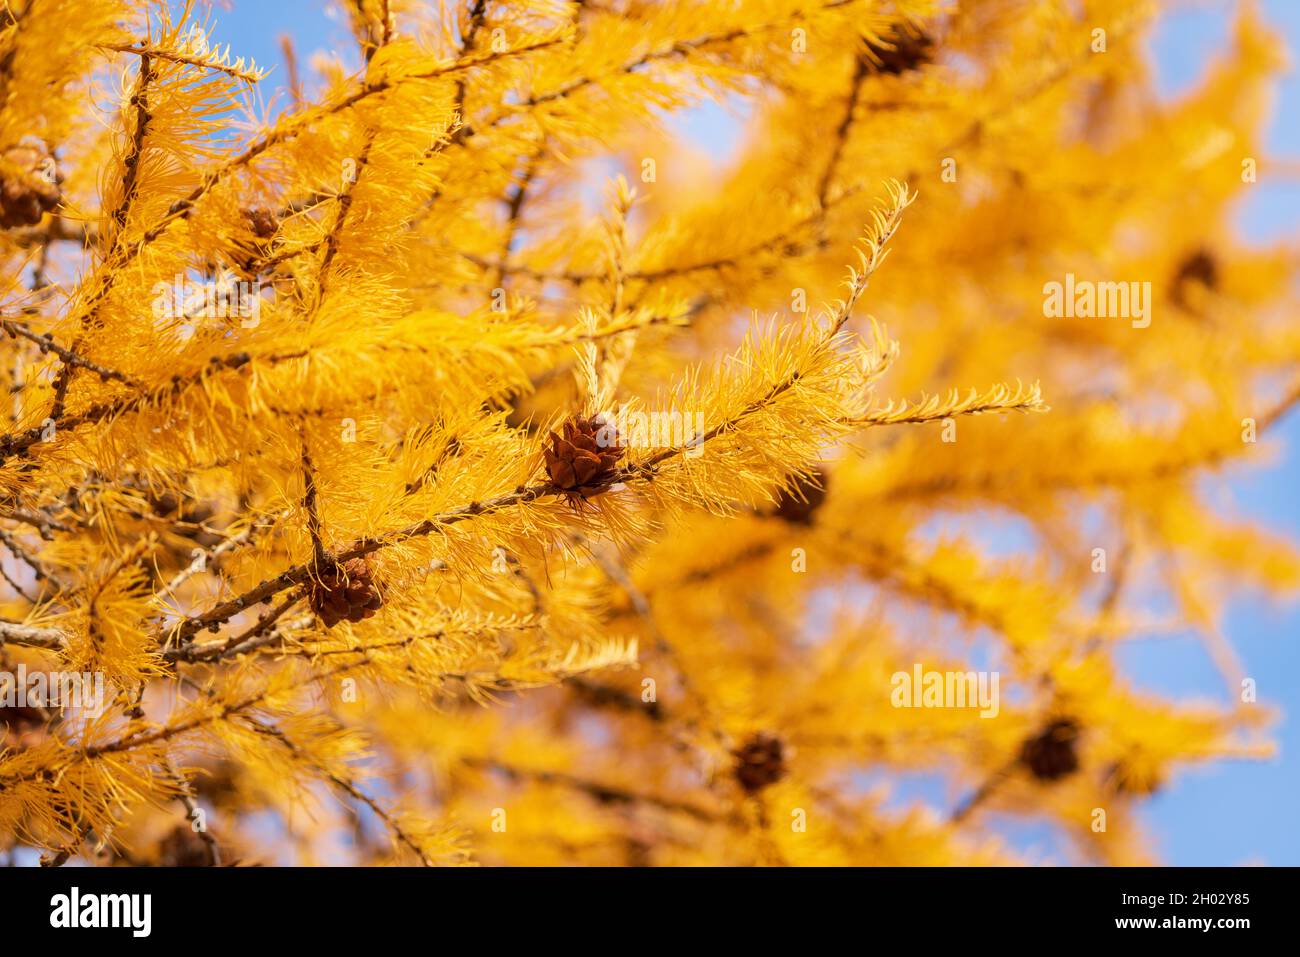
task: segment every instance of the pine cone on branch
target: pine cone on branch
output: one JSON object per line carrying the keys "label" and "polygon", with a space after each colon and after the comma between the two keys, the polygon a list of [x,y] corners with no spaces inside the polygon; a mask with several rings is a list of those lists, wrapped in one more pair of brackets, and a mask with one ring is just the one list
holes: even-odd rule
{"label": "pine cone on branch", "polygon": [[56,208],[61,200],[61,192],[57,184],[53,158],[44,143],[32,136],[0,153],[0,226],[6,229],[39,224],[44,214]]}
{"label": "pine cone on branch", "polygon": [[277,211],[264,207],[248,207],[241,211],[249,229],[259,240],[268,240],[274,237],[280,226],[280,219]]}
{"label": "pine cone on branch", "polygon": [[625,453],[615,428],[597,415],[589,417],[575,417],[563,423],[563,436],[554,432],[549,433],[550,447],[542,447],[551,483],[566,492],[571,499],[588,499],[604,492],[613,482],[618,470],[617,463]]}
{"label": "pine cone on branch", "polygon": [[163,837],[158,846],[158,857],[157,866],[173,868],[207,867],[213,864],[212,851],[206,841],[188,824],[179,824]]}
{"label": "pine cone on branch", "polygon": [[780,738],[767,732],[758,732],[747,740],[741,747],[733,752],[736,762],[735,775],[742,788],[749,794],[755,794],[785,777],[784,747]]}
{"label": "pine cone on branch", "polygon": [[309,602],[312,609],[328,629],[344,620],[356,623],[371,617],[382,605],[382,596],[373,578],[370,564],[363,558],[354,558],[342,563],[335,563],[322,570],[310,586]]}
{"label": "pine cone on branch", "polygon": [[58,713],[45,708],[22,705],[0,707],[0,750],[23,750],[43,743],[51,727],[60,720]]}
{"label": "pine cone on branch", "polygon": [[933,61],[934,39],[925,33],[901,30],[892,30],[882,37],[882,42],[868,42],[866,50],[861,56],[869,73],[898,76],[920,69]]}
{"label": "pine cone on branch", "polygon": [[1080,765],[1076,746],[1081,732],[1078,724],[1074,719],[1066,717],[1053,720],[1040,732],[1029,738],[1023,743],[1020,754],[1020,761],[1039,780],[1049,782],[1057,781],[1075,772]]}
{"label": "pine cone on branch", "polygon": [[824,469],[818,468],[810,475],[801,475],[796,478],[792,486],[784,489],[778,494],[775,506],[771,514],[790,524],[809,526],[813,524],[816,513],[826,500],[828,476]]}
{"label": "pine cone on branch", "polygon": [[1193,291],[1198,285],[1212,292],[1219,288],[1220,280],[1220,269],[1218,260],[1212,252],[1204,248],[1200,248],[1191,253],[1179,263],[1172,280],[1169,294],[1172,301],[1181,308],[1189,311],[1193,309],[1196,301]]}

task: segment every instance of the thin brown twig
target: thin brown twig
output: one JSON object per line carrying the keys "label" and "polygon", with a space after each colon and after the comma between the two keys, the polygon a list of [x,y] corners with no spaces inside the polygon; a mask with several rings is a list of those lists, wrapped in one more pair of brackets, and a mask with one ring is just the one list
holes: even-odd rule
{"label": "thin brown twig", "polygon": [[[152,117],[148,101],[149,86],[155,76],[155,67],[150,55],[142,55],[138,75],[129,103],[135,123],[128,151],[122,160],[124,169],[121,186],[122,194],[109,218],[115,226],[106,260],[111,261],[122,247],[125,226],[139,189],[139,175],[144,155],[145,142]],[[53,388],[54,396],[48,418],[56,420],[62,416],[68,390],[77,367],[65,362],[57,374]],[[108,281],[93,297],[78,320],[78,331],[70,349],[74,353],[79,351],[87,328],[92,326],[112,281]]]}
{"label": "thin brown twig", "polygon": [[37,333],[24,324],[10,319],[0,317],[0,329],[12,337],[22,337],[36,344],[42,353],[54,353],[67,365],[83,368],[96,374],[103,380],[114,380],[135,388],[141,388],[141,384],[131,377],[118,371],[91,361],[72,350],[56,343],[51,335]]}

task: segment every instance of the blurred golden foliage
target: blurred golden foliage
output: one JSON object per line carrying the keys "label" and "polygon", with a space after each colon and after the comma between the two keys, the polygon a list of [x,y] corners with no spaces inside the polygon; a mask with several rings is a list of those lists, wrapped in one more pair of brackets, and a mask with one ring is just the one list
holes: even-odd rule
{"label": "blurred golden foliage", "polygon": [[[1048,818],[1087,861],[1132,865],[1152,858],[1131,809],[1186,764],[1269,753],[1269,715],[1218,626],[1232,595],[1294,595],[1300,576],[1295,545],[1223,513],[1203,480],[1231,464],[1259,461],[1272,424],[1297,401],[1296,247],[1250,248],[1232,234],[1231,210],[1266,165],[1261,137],[1282,52],[1248,7],[1202,85],[1173,103],[1156,97],[1144,43],[1161,5],[1123,0],[819,0],[350,2],[356,53],[317,56],[304,84],[292,54],[288,101],[269,111],[266,70],[208,42],[207,11],[148,0],[11,0],[0,22],[0,245],[9,419],[0,443],[3,671],[99,674],[107,684],[99,709],[0,701],[0,838],[5,848],[102,863],[977,864],[1020,860],[988,826],[987,812]],[[1134,689],[1115,650],[1135,637],[1191,628],[1203,637],[1226,679],[1222,701],[1167,700]],[[744,111],[749,122],[732,158],[712,164],[667,120],[712,103]],[[943,775],[952,799],[948,813],[890,803],[888,784],[919,772]]]}

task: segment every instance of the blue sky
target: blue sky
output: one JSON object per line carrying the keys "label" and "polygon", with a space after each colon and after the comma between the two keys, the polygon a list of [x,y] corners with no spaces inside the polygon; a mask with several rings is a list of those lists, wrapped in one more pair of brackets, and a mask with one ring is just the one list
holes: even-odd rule
{"label": "blue sky", "polygon": [[[1296,604],[1279,609],[1244,600],[1233,607],[1225,628],[1249,674],[1257,679],[1262,700],[1278,705],[1285,714],[1276,729],[1280,753],[1273,761],[1223,763],[1177,775],[1169,787],[1144,805],[1141,813],[1163,859],[1174,865],[1300,864],[1300,616]],[[273,88],[285,82],[278,38],[285,33],[294,37],[305,74],[311,52],[338,48],[353,56],[354,45],[342,14],[328,15],[325,0],[233,0],[230,10],[217,10],[214,38],[275,71],[262,85]],[[1193,84],[1230,35],[1230,4],[1211,0],[1167,16],[1152,41],[1161,93],[1170,97]],[[1300,485],[1300,414],[1292,414],[1278,426],[1272,439],[1286,450],[1266,469],[1228,473],[1228,486],[1239,514],[1261,520],[1279,532],[1300,540],[1300,515],[1296,490]],[[1128,645],[1122,654],[1126,669],[1139,686],[1184,696],[1193,695],[1222,699],[1224,683],[1195,639],[1162,639]],[[1238,225],[1244,236],[1263,241],[1294,234],[1300,219],[1300,175],[1288,181],[1273,178],[1264,162],[1258,184],[1239,212]],[[1300,161],[1300,74],[1293,67],[1281,85],[1269,143],[1271,157]],[[738,123],[717,108],[705,108],[676,124],[712,153],[729,153]],[[1294,60],[1300,53],[1300,0],[1267,0],[1259,5],[1266,19],[1286,37]],[[1009,835],[1018,846],[1031,850],[1051,845],[1047,834],[1030,826]],[[913,794],[925,800],[928,787]]]}

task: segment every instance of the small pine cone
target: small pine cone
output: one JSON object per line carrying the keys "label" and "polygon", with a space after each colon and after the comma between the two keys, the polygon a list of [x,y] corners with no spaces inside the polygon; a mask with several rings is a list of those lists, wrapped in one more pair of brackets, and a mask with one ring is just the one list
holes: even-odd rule
{"label": "small pine cone", "polygon": [[203,838],[188,824],[179,824],[159,841],[157,867],[204,867],[211,866],[213,862],[211,849]]}
{"label": "small pine cone", "polygon": [[1216,258],[1208,250],[1199,249],[1188,256],[1181,262],[1176,272],[1175,282],[1180,284],[1184,282],[1193,281],[1199,282],[1212,290],[1218,286],[1218,264]]}
{"label": "small pine cone", "polygon": [[505,421],[508,426],[532,434],[537,432],[539,428],[535,420],[535,408],[532,401],[534,397],[521,394],[513,394],[502,401],[501,406],[502,410],[507,412]]}
{"label": "small pine cone", "polygon": [[192,786],[197,796],[207,799],[213,806],[221,807],[234,804],[239,797],[239,785],[235,765],[225,760],[219,762],[206,773],[197,774],[192,781]]}
{"label": "small pine cone", "polygon": [[19,144],[6,148],[0,156],[0,227],[9,228],[37,225],[45,213],[55,208],[62,200],[53,159],[44,143],[33,137],[27,137]]}
{"label": "small pine cone", "polygon": [[625,453],[615,429],[598,416],[577,417],[564,422],[562,436],[554,432],[549,433],[550,448],[543,447],[546,466],[552,484],[563,490],[572,498],[587,499],[606,491],[617,473],[617,462]]}
{"label": "small pine cone", "polygon": [[[221,536],[197,526],[202,526],[215,516],[215,508],[209,503],[187,498],[179,498],[170,492],[155,496],[149,496],[148,501],[155,515],[161,518],[170,520],[178,526],[173,531],[178,535],[186,538],[205,548],[211,547],[222,541]],[[186,553],[187,561],[192,557]]]}
{"label": "small pine cone", "polygon": [[1190,310],[1193,303],[1190,293],[1194,287],[1199,284],[1211,292],[1219,287],[1219,262],[1212,253],[1205,249],[1198,249],[1183,259],[1176,270],[1172,280],[1169,294],[1172,301],[1181,308]]}
{"label": "small pine cone", "polygon": [[1079,725],[1071,718],[1057,718],[1050,723],[1042,731],[1027,739],[1021,746],[1020,760],[1037,779],[1048,782],[1056,781],[1075,772],[1079,766],[1077,743],[1080,733]]}
{"label": "small pine cone", "polygon": [[915,71],[932,62],[934,41],[929,35],[906,30],[894,30],[882,38],[882,43],[867,42],[868,53],[862,54],[863,61],[868,72],[898,76],[908,72]]}
{"label": "small pine cone", "polygon": [[828,477],[826,471],[818,467],[811,476],[798,476],[792,487],[782,490],[779,494],[772,515],[794,525],[812,525],[817,511],[826,500]]}
{"label": "small pine cone", "polygon": [[332,627],[341,621],[359,622],[371,617],[382,606],[382,599],[368,563],[364,558],[353,558],[341,564],[335,564],[321,571],[319,580],[313,581],[310,594],[311,607],[326,627]]}
{"label": "small pine cone", "polygon": [[44,743],[50,728],[58,719],[58,715],[44,708],[20,705],[0,707],[0,750],[23,750]]}
{"label": "small pine cone", "polygon": [[263,207],[253,207],[242,210],[242,214],[252,233],[259,239],[268,240],[274,237],[280,226],[280,219],[278,214],[273,210]]}
{"label": "small pine cone", "polygon": [[738,749],[732,752],[736,762],[735,774],[742,788],[749,794],[755,794],[783,778],[786,772],[784,760],[784,747],[781,739],[767,732],[759,732],[752,736]]}

